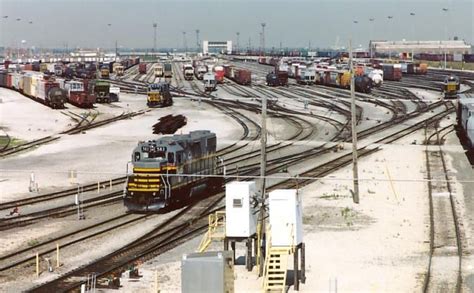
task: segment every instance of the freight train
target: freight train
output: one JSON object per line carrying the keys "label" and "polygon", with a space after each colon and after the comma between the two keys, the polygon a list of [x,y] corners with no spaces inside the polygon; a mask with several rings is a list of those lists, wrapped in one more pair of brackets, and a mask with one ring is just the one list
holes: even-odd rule
{"label": "freight train", "polygon": [[[336,87],[346,89],[350,89],[351,75],[349,71],[345,70],[332,69],[322,68],[316,68],[316,84]],[[372,81],[369,77],[365,75],[355,76],[354,79],[355,91],[365,93],[370,93],[373,87]]]}
{"label": "freight train", "polygon": [[284,86],[288,85],[288,73],[285,71],[278,71],[274,72],[271,72],[267,74],[266,78],[266,82],[268,86]]}
{"label": "freight train", "polygon": [[250,85],[251,83],[251,73],[249,70],[238,68],[232,65],[224,65],[223,68],[224,66],[225,77],[230,79],[241,85]]}
{"label": "freight train", "polygon": [[450,75],[445,78],[443,82],[442,89],[444,96],[444,98],[450,99],[452,98],[456,98],[458,93],[460,89],[460,81],[458,77],[453,75]]}
{"label": "freight train", "polygon": [[457,116],[458,126],[459,126],[463,136],[466,138],[468,148],[472,150],[474,147],[474,95],[470,94],[460,94],[458,98]]}
{"label": "freight train", "polygon": [[124,198],[124,204],[129,211],[136,212],[155,212],[177,203],[184,204],[188,201],[205,194],[211,194],[221,190],[224,182],[218,163],[218,159],[216,155],[216,134],[206,130],[199,130],[182,135],[164,136],[159,139],[145,142],[139,142],[132,154],[131,167],[127,172],[127,180]]}
{"label": "freight train", "polygon": [[151,84],[148,86],[147,93],[147,106],[152,107],[164,107],[171,106],[173,103],[172,97],[170,91],[169,84],[167,83],[162,82],[162,83]]}
{"label": "freight train", "polygon": [[35,72],[21,73],[4,71],[0,71],[0,86],[14,90],[19,92],[54,109],[62,109],[67,99],[66,91],[61,88],[59,82],[50,76]]}

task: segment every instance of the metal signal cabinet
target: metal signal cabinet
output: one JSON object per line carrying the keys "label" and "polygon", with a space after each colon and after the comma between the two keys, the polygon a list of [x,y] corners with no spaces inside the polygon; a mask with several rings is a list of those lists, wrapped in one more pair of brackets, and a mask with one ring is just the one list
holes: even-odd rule
{"label": "metal signal cabinet", "polygon": [[256,233],[257,213],[257,208],[254,208],[252,199],[256,196],[256,187],[255,182],[244,182],[237,181],[226,184],[225,190],[226,202],[226,237],[250,237]]}
{"label": "metal signal cabinet", "polygon": [[181,293],[196,293],[200,292],[205,293],[230,293],[234,292],[234,266],[233,253],[230,251],[211,251],[213,252],[197,253],[183,255],[181,267]]}
{"label": "metal signal cabinet", "polygon": [[271,233],[271,246],[297,246],[303,242],[303,228],[302,217],[303,213],[301,195],[302,194],[295,189],[290,189],[286,190],[281,189],[275,190],[269,193],[269,218]]}

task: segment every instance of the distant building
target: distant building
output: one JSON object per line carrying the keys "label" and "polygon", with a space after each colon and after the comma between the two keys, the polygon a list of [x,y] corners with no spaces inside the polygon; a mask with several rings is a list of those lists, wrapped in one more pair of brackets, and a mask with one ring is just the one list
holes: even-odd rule
{"label": "distant building", "polygon": [[210,53],[217,53],[232,54],[232,41],[210,41],[206,40],[204,41],[203,42],[203,54],[206,55]]}
{"label": "distant building", "polygon": [[416,54],[419,53],[428,53],[439,54],[443,53],[454,54],[467,54],[471,53],[471,46],[462,40],[451,40],[447,41],[370,41],[369,46],[370,50],[373,54],[380,53],[405,53],[407,52]]}

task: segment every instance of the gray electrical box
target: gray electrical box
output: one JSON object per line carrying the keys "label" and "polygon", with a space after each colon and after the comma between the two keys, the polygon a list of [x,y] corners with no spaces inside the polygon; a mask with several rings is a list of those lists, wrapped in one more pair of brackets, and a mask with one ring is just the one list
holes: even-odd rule
{"label": "gray electrical box", "polygon": [[182,293],[196,293],[200,292],[207,293],[230,293],[234,292],[234,267],[233,253],[230,251],[211,251],[211,252],[187,254],[183,256],[181,270],[181,279]]}

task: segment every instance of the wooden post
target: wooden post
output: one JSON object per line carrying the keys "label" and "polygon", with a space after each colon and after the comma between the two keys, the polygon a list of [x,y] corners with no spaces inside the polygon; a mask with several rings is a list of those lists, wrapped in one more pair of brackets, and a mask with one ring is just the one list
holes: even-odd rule
{"label": "wooden post", "polygon": [[235,264],[235,241],[231,241],[231,248],[233,252],[233,260]]}
{"label": "wooden post", "polygon": [[299,291],[299,286],[298,269],[299,271],[298,264],[298,246],[295,250],[294,255],[294,267],[293,272],[294,270],[294,289],[295,291]]}
{"label": "wooden post", "polygon": [[349,45],[349,56],[351,81],[350,85],[351,101],[351,121],[352,143],[353,170],[353,202],[357,204],[359,203],[359,189],[358,168],[358,164],[357,141],[357,132],[356,128],[357,122],[355,95],[354,72],[353,65],[352,44],[352,40],[350,40]]}
{"label": "wooden post", "polygon": [[159,293],[160,292],[159,287],[158,271],[155,271],[155,292]]}
{"label": "wooden post", "polygon": [[97,185],[97,194],[100,194],[100,183],[98,180]]}
{"label": "wooden post", "polygon": [[36,253],[36,276],[39,277],[39,272],[40,274],[39,269],[40,271],[39,264],[39,253]]}
{"label": "wooden post", "polygon": [[59,268],[60,266],[60,260],[59,247],[59,243],[57,243],[56,246],[56,257],[57,259],[56,263],[56,267]]}
{"label": "wooden post", "polygon": [[227,241],[229,241],[227,237],[225,237],[224,240],[224,250],[227,251],[228,251],[229,247],[229,242]]}
{"label": "wooden post", "polygon": [[304,284],[306,279],[305,272],[305,243],[302,243],[301,246],[301,279],[303,284]]}
{"label": "wooden post", "polygon": [[250,237],[248,237],[246,245],[247,245],[246,262],[246,266],[248,271],[251,271],[252,269],[252,238]]}

